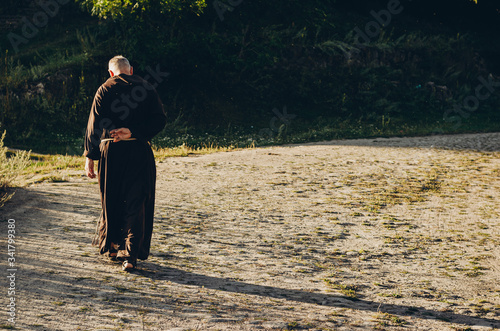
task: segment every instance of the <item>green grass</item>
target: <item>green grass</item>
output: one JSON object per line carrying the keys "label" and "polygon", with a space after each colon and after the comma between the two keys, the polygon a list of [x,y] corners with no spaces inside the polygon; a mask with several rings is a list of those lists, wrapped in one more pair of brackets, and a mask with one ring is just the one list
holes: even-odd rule
{"label": "green grass", "polygon": [[397,316],[387,313],[383,313],[379,312],[373,316],[378,323],[378,325],[383,327],[386,326],[397,326],[401,327],[408,323],[403,319]]}
{"label": "green grass", "polygon": [[[6,193],[2,196],[2,192],[6,192],[7,188],[14,183],[21,186],[31,183],[50,182],[56,183],[65,182],[69,180],[60,174],[60,170],[69,170],[80,171],[84,175],[85,160],[84,156],[40,154],[35,153],[31,154],[25,151],[19,150],[15,152],[8,152],[6,147],[1,146],[2,141],[0,139],[0,154],[3,149],[4,158],[0,160],[0,177],[4,184],[0,186],[0,195],[6,202],[13,194]],[[233,146],[225,147],[220,147],[213,145],[202,147],[191,147],[184,145],[172,148],[153,148],[154,154],[157,162],[162,162],[169,157],[184,157],[239,150]],[[5,157],[8,153],[11,157]]]}
{"label": "green grass", "polygon": [[14,154],[9,156],[7,147],[3,145],[6,132],[4,132],[0,138],[0,207],[2,207],[7,201],[11,199],[14,194],[11,189],[13,187],[19,184],[18,180],[26,167],[29,165],[30,153],[25,151],[19,151]]}
{"label": "green grass", "polygon": [[355,285],[347,285],[336,282],[329,279],[324,279],[324,282],[330,287],[338,290],[344,295],[349,298],[353,299],[357,299],[358,295],[357,290],[358,292],[359,287]]}

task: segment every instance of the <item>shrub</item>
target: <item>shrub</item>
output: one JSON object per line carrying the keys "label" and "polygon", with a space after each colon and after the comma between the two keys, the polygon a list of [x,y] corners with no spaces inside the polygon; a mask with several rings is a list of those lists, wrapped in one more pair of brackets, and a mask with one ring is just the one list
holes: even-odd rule
{"label": "shrub", "polygon": [[5,130],[0,139],[0,208],[15,194],[9,189],[16,185],[16,181],[21,173],[30,163],[30,152],[22,151],[16,152],[16,154],[9,156],[8,149],[3,142],[6,135]]}

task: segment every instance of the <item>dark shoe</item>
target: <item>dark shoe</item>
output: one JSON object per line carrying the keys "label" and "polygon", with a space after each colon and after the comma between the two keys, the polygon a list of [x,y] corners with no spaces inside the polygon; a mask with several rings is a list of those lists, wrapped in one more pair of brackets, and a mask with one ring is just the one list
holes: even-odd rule
{"label": "dark shoe", "polygon": [[108,253],[109,258],[113,261],[116,261],[117,259],[118,249],[117,251],[118,246],[112,243],[111,244]]}

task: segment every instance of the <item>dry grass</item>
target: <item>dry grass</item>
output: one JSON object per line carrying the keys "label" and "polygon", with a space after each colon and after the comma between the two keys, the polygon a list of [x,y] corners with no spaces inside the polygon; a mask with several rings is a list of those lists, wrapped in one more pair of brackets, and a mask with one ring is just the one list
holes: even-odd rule
{"label": "dry grass", "polygon": [[33,157],[29,165],[24,172],[25,175],[32,174],[49,174],[55,171],[69,169],[79,170],[83,170],[85,165],[85,158],[81,156],[59,155],[38,155],[33,161]]}
{"label": "dry grass", "polygon": [[153,148],[155,158],[161,162],[164,159],[168,157],[182,157],[198,155],[203,155],[215,153],[220,152],[227,152],[239,150],[243,148],[237,148],[233,146],[225,147],[210,145],[203,147],[194,148],[186,145],[182,145],[177,147],[171,148],[160,148],[162,149]]}
{"label": "dry grass", "polygon": [[[5,159],[14,160],[24,160],[24,166],[20,168],[16,176],[20,178],[18,185],[24,185],[35,182],[52,181],[61,181],[52,179],[60,176],[59,172],[62,170],[69,170],[84,171],[85,163],[85,159],[83,156],[39,154],[16,150],[10,150],[0,144]],[[232,146],[228,147],[221,147],[212,145],[201,148],[194,148],[184,145],[173,148],[153,148],[154,154],[157,161],[162,162],[165,158],[172,157],[184,157],[198,155],[202,155],[220,152],[234,151],[239,149]],[[4,162],[2,158],[2,167],[4,167]],[[10,158],[5,156],[10,154]],[[11,178],[15,178],[12,173]],[[4,187],[0,185],[0,190]]]}
{"label": "dry grass", "polygon": [[5,131],[0,138],[0,208],[15,194],[9,190],[10,188],[16,185],[18,178],[22,172],[29,164],[30,152],[20,151],[8,157],[7,148],[2,144],[6,135]]}

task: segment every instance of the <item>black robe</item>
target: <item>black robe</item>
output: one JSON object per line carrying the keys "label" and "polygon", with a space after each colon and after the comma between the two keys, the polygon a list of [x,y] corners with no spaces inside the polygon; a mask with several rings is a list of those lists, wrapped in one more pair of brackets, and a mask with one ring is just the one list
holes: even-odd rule
{"label": "black robe", "polygon": [[[138,76],[121,74],[110,78],[98,89],[94,99],[86,131],[84,156],[94,160],[99,160],[98,175],[101,197],[102,211],[99,223],[96,243],[99,247],[101,255],[111,250],[111,243],[119,245],[118,257],[134,262],[138,259],[146,260],[149,254],[153,225],[156,173],[154,156],[150,146],[150,140],[163,129],[166,123],[166,118],[162,103],[154,87]],[[136,140],[113,142],[108,141],[101,143],[101,139],[110,138],[109,131],[118,128],[128,128]]]}

